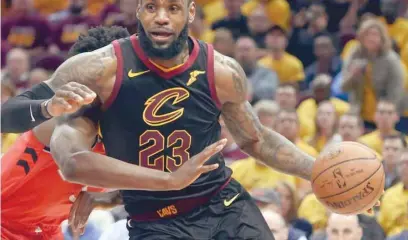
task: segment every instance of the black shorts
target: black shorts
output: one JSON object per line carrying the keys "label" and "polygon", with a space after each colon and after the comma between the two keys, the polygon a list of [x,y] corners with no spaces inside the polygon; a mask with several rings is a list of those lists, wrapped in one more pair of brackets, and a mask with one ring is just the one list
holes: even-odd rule
{"label": "black shorts", "polygon": [[274,238],[265,221],[260,211],[250,196],[237,181],[233,180],[206,204],[201,206],[187,214],[173,218],[146,222],[138,222],[131,220],[128,221],[128,227],[130,240],[225,240],[229,239],[240,240],[273,240]]}

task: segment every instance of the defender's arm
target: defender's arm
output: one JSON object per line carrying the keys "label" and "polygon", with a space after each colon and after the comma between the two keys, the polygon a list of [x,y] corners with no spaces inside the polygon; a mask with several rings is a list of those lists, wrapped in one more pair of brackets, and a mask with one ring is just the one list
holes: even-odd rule
{"label": "defender's arm", "polygon": [[51,78],[23,93],[10,99],[1,106],[1,133],[20,133],[30,130],[53,117],[59,116],[63,113],[69,112],[73,112],[78,109],[81,105],[90,103],[95,97],[91,91],[84,86],[87,86],[99,95],[104,89],[109,88],[109,81],[106,81],[114,76],[116,68],[116,58],[111,45],[92,52],[80,54],[73,57],[64,62],[56,71]]}
{"label": "defender's arm", "polygon": [[257,159],[280,171],[295,175],[310,181],[314,159],[310,156],[303,152],[283,136],[261,125],[250,104],[246,101],[247,87],[247,80],[244,72],[239,64],[234,60],[215,52],[215,79],[217,95],[222,105],[222,115],[226,125],[237,143],[243,150]]}

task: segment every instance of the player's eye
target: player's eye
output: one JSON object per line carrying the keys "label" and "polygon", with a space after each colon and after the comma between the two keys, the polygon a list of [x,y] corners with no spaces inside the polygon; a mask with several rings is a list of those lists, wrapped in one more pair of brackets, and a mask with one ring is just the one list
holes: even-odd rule
{"label": "player's eye", "polygon": [[169,8],[170,12],[175,13],[179,11],[181,9],[176,5],[171,5]]}
{"label": "player's eye", "polygon": [[151,3],[148,4],[144,7],[150,12],[154,12],[155,10],[155,5]]}

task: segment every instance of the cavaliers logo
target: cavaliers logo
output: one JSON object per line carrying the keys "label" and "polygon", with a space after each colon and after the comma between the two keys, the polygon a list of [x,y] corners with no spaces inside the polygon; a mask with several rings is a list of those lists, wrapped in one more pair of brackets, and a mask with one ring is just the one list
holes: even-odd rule
{"label": "cavaliers logo", "polygon": [[180,108],[174,111],[167,113],[163,114],[159,114],[159,111],[165,103],[169,102],[173,105],[175,105],[186,99],[190,96],[189,92],[183,88],[177,87],[162,91],[149,98],[145,103],[145,108],[143,114],[144,121],[151,126],[161,126],[174,121],[181,117],[184,112],[184,108]]}

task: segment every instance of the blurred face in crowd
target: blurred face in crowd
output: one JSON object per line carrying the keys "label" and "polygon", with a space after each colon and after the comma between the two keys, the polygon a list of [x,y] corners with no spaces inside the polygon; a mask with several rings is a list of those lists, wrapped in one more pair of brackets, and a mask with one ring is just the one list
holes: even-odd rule
{"label": "blurred face in crowd", "polygon": [[214,49],[222,54],[227,56],[232,57],[234,56],[235,44],[232,33],[227,29],[221,28],[216,30],[215,35],[214,41],[213,43]]}
{"label": "blurred face in crowd", "polygon": [[394,129],[396,124],[399,120],[399,117],[397,113],[395,105],[393,103],[386,101],[380,101],[377,106],[377,107],[374,119],[377,127],[380,131],[390,131]]}
{"label": "blurred face in crowd", "polygon": [[327,240],[361,240],[363,231],[359,225],[358,219],[356,215],[349,216],[334,214],[334,213],[329,216],[328,224],[326,230],[327,236]]}
{"label": "blurred face in crowd", "polygon": [[267,222],[269,228],[273,234],[275,239],[276,240],[287,240],[289,231],[287,226],[284,220],[281,215],[273,211],[269,210],[266,210],[262,212],[266,222]]}
{"label": "blurred face in crowd", "polygon": [[12,8],[14,11],[21,12],[25,12],[31,10],[33,7],[33,0],[12,0]]}
{"label": "blurred face in crowd", "polygon": [[382,42],[381,34],[378,28],[374,27],[370,27],[363,33],[362,40],[362,44],[368,51],[372,53],[376,53],[380,50]]}
{"label": "blurred face in crowd", "polygon": [[120,3],[120,7],[121,11],[127,15],[132,16],[136,16],[136,14],[135,10],[137,9],[139,0],[121,0]]}
{"label": "blurred face in crowd", "polygon": [[248,37],[242,37],[237,40],[235,50],[235,58],[239,64],[243,67],[244,70],[247,74],[251,72],[256,64],[256,45],[253,39],[252,39]]}
{"label": "blurred face in crowd", "polygon": [[393,165],[397,163],[401,156],[402,151],[404,147],[402,141],[399,137],[394,137],[396,138],[388,138],[384,139],[382,154],[384,160],[386,164]]}
{"label": "blurred face in crowd", "polygon": [[[299,126],[297,114],[295,111],[289,111],[283,110],[278,113],[278,114],[276,118],[274,126],[274,130],[275,130],[282,135],[292,141],[295,141],[298,136]],[[282,203],[283,205],[283,200]]]}
{"label": "blurred face in crowd", "polygon": [[15,95],[13,90],[8,86],[2,84],[1,87],[1,104],[5,103],[9,98],[14,96]]}
{"label": "blurred face in crowd", "polygon": [[35,85],[39,84],[44,81],[48,79],[49,77],[48,73],[43,69],[40,69],[36,68],[38,69],[34,69],[30,72],[29,83],[29,84],[31,87]]}
{"label": "blurred face in crowd", "polygon": [[330,75],[324,74],[320,74],[316,76],[316,77],[312,82],[312,84],[313,96],[316,102],[319,103],[323,101],[329,100],[331,95],[331,88],[330,90],[332,80]]}
{"label": "blurred face in crowd", "polygon": [[248,17],[248,27],[251,33],[256,35],[257,34],[264,33],[270,28],[272,23],[271,22],[266,15],[265,11],[262,6],[263,5],[259,5],[254,11],[252,11]]}
{"label": "blurred face in crowd", "polygon": [[321,31],[325,30],[327,26],[328,22],[327,15],[324,6],[319,4],[312,4],[307,11],[306,15],[309,22],[316,30]]}
{"label": "blurred face in crowd", "polygon": [[287,38],[285,34],[285,33],[278,29],[274,29],[276,30],[273,30],[267,34],[265,39],[267,48],[271,50],[273,52],[284,52],[287,46]]}
{"label": "blurred face in crowd", "polygon": [[271,129],[273,129],[275,121],[276,116],[270,113],[264,112],[260,112],[259,114],[258,112],[258,117],[262,125],[267,127]]}
{"label": "blurred face in crowd", "polygon": [[400,174],[400,178],[402,182],[403,182],[406,187],[408,186],[408,151],[406,148],[401,155],[399,164]]}
{"label": "blurred face in crowd", "polygon": [[289,214],[293,204],[293,197],[291,191],[286,185],[282,184],[278,184],[275,190],[278,192],[281,199],[281,208],[280,212],[285,219]]}
{"label": "blurred face in crowd", "polygon": [[244,4],[245,0],[224,0],[224,5],[226,10],[227,8],[228,12],[228,16],[231,18],[235,18],[240,16],[241,14],[241,6]]}
{"label": "blurred face in crowd", "polygon": [[[83,9],[84,9],[87,2],[86,0],[71,0],[70,8],[70,12],[75,15],[82,13]],[[137,8],[133,8],[134,11]]]}
{"label": "blurred face in crowd", "polygon": [[275,99],[278,104],[281,107],[279,108],[290,109],[295,108],[297,103],[297,93],[295,87],[291,86],[280,86],[276,91],[275,95]]}
{"label": "blurred face in crowd", "polygon": [[339,124],[338,132],[341,136],[343,141],[357,141],[359,137],[363,134],[363,128],[360,123],[358,116],[350,115],[347,115],[347,114],[340,117]]}
{"label": "blurred face in crowd", "polygon": [[314,39],[314,53],[316,57],[317,58],[323,60],[331,59],[334,55],[335,53],[335,49],[333,45],[333,43],[330,37],[328,36],[320,36]]}
{"label": "blurred face in crowd", "polygon": [[195,3],[187,0],[164,1],[146,0],[142,0],[137,12],[137,16],[141,24],[138,24],[138,36],[141,47],[150,58],[171,59],[175,57],[183,51],[187,45],[188,33],[188,24],[189,20],[193,21],[195,16]]}
{"label": "blurred face in crowd", "polygon": [[317,126],[321,129],[329,129],[333,130],[335,126],[337,118],[336,112],[334,106],[328,101],[326,101],[319,104],[316,117],[316,122]]}
{"label": "blurred face in crowd", "polygon": [[13,49],[8,53],[7,58],[6,69],[7,67],[8,72],[14,80],[22,76],[21,75],[29,71],[29,57],[26,51],[22,49],[16,49],[18,48],[14,49]]}

